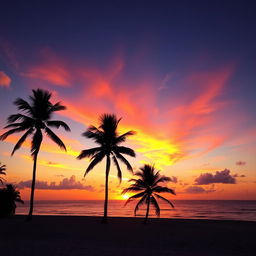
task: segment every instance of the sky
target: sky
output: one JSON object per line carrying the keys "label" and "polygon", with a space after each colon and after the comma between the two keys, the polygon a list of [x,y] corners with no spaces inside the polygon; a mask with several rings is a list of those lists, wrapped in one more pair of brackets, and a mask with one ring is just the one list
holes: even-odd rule
{"label": "sky", "polygon": [[[177,196],[165,196],[170,199],[195,199],[216,200],[221,199],[256,200],[256,119],[255,115],[256,75],[256,34],[255,1],[100,1],[6,1],[1,4],[0,29],[0,134],[4,132],[7,116],[18,112],[13,103],[18,96],[27,100],[33,89],[41,88],[52,92],[52,103],[60,101],[68,108],[54,116],[54,120],[63,120],[70,126],[71,132],[55,130],[67,146],[67,152],[62,151],[45,136],[38,160],[36,199],[89,200],[104,199],[105,161],[101,163],[84,178],[84,173],[89,163],[88,159],[76,160],[81,150],[96,146],[91,141],[81,136],[90,124],[97,126],[99,116],[104,113],[114,113],[120,120],[119,133],[134,130],[138,133],[127,140],[126,145],[134,149],[137,155],[135,159],[127,157],[135,171],[145,163],[154,164],[161,174],[171,177],[172,181],[165,185],[176,190]],[[29,199],[33,163],[30,154],[30,143],[29,139],[11,158],[10,153],[21,134],[14,134],[0,144],[0,161],[7,166],[7,181],[15,184],[20,190],[23,199]],[[129,185],[128,180],[134,176],[122,165],[123,181],[119,185],[116,169],[112,165],[110,175],[110,199],[125,199],[121,194],[122,189]]]}

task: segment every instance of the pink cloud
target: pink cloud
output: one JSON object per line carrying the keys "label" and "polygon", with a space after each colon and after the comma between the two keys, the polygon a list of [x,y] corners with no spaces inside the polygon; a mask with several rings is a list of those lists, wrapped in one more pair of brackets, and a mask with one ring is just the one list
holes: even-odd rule
{"label": "pink cloud", "polygon": [[22,72],[21,75],[32,79],[36,81],[40,80],[56,86],[67,87],[71,85],[71,78],[73,74],[72,74],[71,70],[69,70],[67,63],[61,58],[57,56],[50,50],[46,48],[47,49],[42,49],[40,53],[41,58],[40,61],[32,65],[25,70],[25,72]]}
{"label": "pink cloud", "polygon": [[[149,158],[164,153],[166,159],[174,155],[182,155],[181,159],[188,155],[196,157],[209,152],[220,146],[230,138],[230,128],[236,120],[229,120],[229,122],[222,122],[225,110],[230,103],[225,97],[221,98],[225,93],[225,88],[234,68],[232,64],[215,70],[196,72],[186,75],[174,85],[187,93],[172,96],[168,99],[162,96],[163,90],[158,90],[161,83],[151,74],[135,83],[128,77],[122,77],[125,66],[125,60],[119,55],[103,69],[72,63],[72,67],[68,66],[68,62],[50,54],[47,58],[28,69],[27,78],[37,78],[47,82],[45,86],[52,90],[51,85],[71,86],[64,92],[58,91],[54,94],[55,100],[60,100],[69,108],[61,114],[84,124],[97,124],[97,119],[100,114],[108,112],[114,113],[119,117],[123,117],[121,124],[122,129],[133,129],[139,131],[133,142],[139,146],[147,147],[146,142],[140,138],[141,133],[146,138],[152,137],[152,144],[142,153]],[[152,149],[157,141],[162,141],[162,153],[156,152],[152,153]],[[169,90],[168,84],[165,84],[165,90]],[[166,150],[171,148],[176,150]]]}
{"label": "pink cloud", "polygon": [[0,71],[0,86],[6,87],[10,87],[11,82],[11,78],[6,74],[2,71]]}

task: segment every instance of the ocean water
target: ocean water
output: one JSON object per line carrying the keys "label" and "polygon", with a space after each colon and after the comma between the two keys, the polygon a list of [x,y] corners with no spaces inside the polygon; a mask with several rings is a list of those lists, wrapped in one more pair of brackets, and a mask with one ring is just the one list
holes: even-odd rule
{"label": "ocean water", "polygon": [[[161,218],[175,218],[198,219],[232,220],[256,221],[256,200],[252,201],[224,200],[177,200],[173,202],[176,208],[172,208],[167,204],[160,204],[161,212]],[[82,216],[103,216],[103,207],[104,201],[85,200],[83,201],[35,201],[34,208],[34,215],[59,215]],[[122,217],[134,217],[134,209],[136,202],[133,202],[124,207],[125,201],[109,201],[108,214],[109,216]],[[29,204],[27,200],[24,205],[17,204],[16,214],[28,214]],[[137,217],[145,217],[145,208],[142,207],[137,213]],[[155,217],[153,209],[150,212],[150,217]]]}

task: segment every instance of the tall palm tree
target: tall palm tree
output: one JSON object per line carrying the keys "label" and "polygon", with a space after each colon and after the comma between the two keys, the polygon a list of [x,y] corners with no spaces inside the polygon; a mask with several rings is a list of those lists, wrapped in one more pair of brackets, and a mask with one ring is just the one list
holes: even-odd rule
{"label": "tall palm tree", "polygon": [[160,216],[160,208],[156,199],[160,199],[168,203],[174,208],[174,205],[168,200],[162,196],[157,193],[170,193],[175,195],[174,190],[167,187],[160,186],[158,183],[171,181],[171,178],[165,176],[161,176],[158,171],[155,170],[154,165],[145,164],[144,166],[139,169],[141,170],[134,174],[140,178],[136,179],[130,179],[129,181],[134,183],[127,188],[123,190],[122,194],[129,192],[140,192],[128,198],[125,205],[126,205],[134,199],[141,198],[137,204],[134,211],[135,217],[137,212],[137,211],[141,205],[146,204],[147,206],[146,210],[146,214],[144,222],[146,224],[149,214],[150,202],[155,209],[156,216]]}
{"label": "tall palm tree", "polygon": [[119,160],[126,165],[127,169],[133,172],[132,167],[126,158],[122,154],[128,155],[135,158],[135,152],[130,148],[122,146],[118,146],[122,143],[126,141],[127,136],[133,135],[136,133],[133,131],[129,131],[121,135],[118,134],[117,129],[119,123],[121,119],[117,119],[115,115],[111,114],[103,114],[99,119],[100,123],[98,128],[94,126],[90,126],[82,135],[87,138],[91,139],[100,146],[89,149],[82,150],[80,154],[77,158],[80,159],[87,158],[89,157],[91,161],[85,172],[84,177],[100,162],[106,157],[106,167],[105,190],[104,216],[102,222],[105,223],[107,222],[108,196],[108,180],[111,162],[111,157],[117,169],[117,175],[121,183],[122,177],[122,173],[118,161]]}
{"label": "tall palm tree", "polygon": [[[6,175],[6,171],[5,173],[6,169],[6,165],[2,165],[1,161],[0,164],[0,175]],[[1,177],[0,178],[0,183],[4,184],[3,183],[4,180],[5,182],[5,179]]]}
{"label": "tall palm tree", "polygon": [[57,111],[65,110],[67,108],[59,102],[52,104],[50,101],[51,96],[52,96],[50,92],[39,89],[32,91],[33,95],[29,97],[29,102],[26,101],[20,98],[16,99],[14,103],[17,107],[22,113],[14,114],[9,116],[7,120],[8,125],[4,128],[12,128],[0,136],[0,140],[4,140],[10,135],[18,132],[22,132],[26,131],[20,139],[19,139],[12,152],[11,155],[13,155],[15,151],[19,149],[28,136],[32,136],[31,150],[31,154],[34,162],[33,167],[33,172],[31,189],[30,204],[30,208],[27,220],[32,220],[32,218],[35,186],[36,174],[37,158],[43,138],[42,130],[46,134],[62,149],[67,150],[64,144],[62,141],[49,127],[57,128],[62,127],[67,131],[71,131],[69,127],[65,122],[57,120],[51,120],[53,113]]}
{"label": "tall palm tree", "polygon": [[14,186],[11,184],[7,184],[5,188],[0,189],[0,217],[4,217],[14,215],[16,210],[16,202],[23,203],[25,202],[21,199],[20,192],[16,190],[15,186]]}

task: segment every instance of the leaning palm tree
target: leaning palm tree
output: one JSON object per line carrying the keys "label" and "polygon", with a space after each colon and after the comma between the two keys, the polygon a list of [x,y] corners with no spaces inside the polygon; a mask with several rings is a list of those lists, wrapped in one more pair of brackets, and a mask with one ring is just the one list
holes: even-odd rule
{"label": "leaning palm tree", "polygon": [[155,209],[156,216],[160,216],[160,208],[156,199],[157,198],[169,203],[174,209],[174,205],[168,200],[162,196],[157,193],[170,193],[175,195],[174,190],[167,187],[160,186],[158,183],[171,181],[171,178],[165,176],[161,176],[158,171],[155,170],[154,165],[149,165],[145,164],[144,166],[139,169],[141,170],[134,174],[140,178],[136,179],[130,179],[129,181],[134,183],[127,188],[123,190],[122,194],[129,192],[140,192],[130,197],[129,197],[125,204],[126,206],[130,202],[137,198],[141,198],[137,204],[134,211],[135,216],[141,205],[146,204],[147,206],[146,210],[146,214],[144,222],[146,224],[149,214],[150,202]]}
{"label": "leaning palm tree", "polygon": [[39,89],[36,90],[33,90],[33,95],[29,99],[30,101],[28,102],[20,98],[16,99],[14,103],[17,107],[22,113],[14,114],[9,116],[7,120],[8,125],[4,128],[12,128],[0,136],[0,140],[4,140],[10,135],[19,132],[25,132],[21,138],[19,139],[12,152],[11,155],[13,155],[15,151],[19,149],[27,138],[28,136],[32,136],[31,150],[31,154],[34,162],[33,167],[33,172],[31,189],[30,204],[30,208],[27,220],[32,220],[33,208],[36,174],[37,158],[43,138],[42,130],[46,134],[62,149],[67,150],[62,140],[48,127],[60,128],[58,127],[63,127],[66,131],[70,131],[69,126],[65,122],[56,120],[51,120],[53,113],[57,111],[65,110],[67,108],[59,102],[52,104],[50,101],[51,96],[52,96],[50,92]]}
{"label": "leaning palm tree", "polygon": [[15,214],[16,208],[16,202],[18,202],[24,204],[24,202],[21,198],[20,193],[16,188],[16,187],[11,184],[7,184],[5,188],[0,189],[0,217],[5,217],[10,216]]}
{"label": "leaning palm tree", "polygon": [[99,127],[91,126],[82,135],[87,138],[91,139],[100,146],[89,149],[82,150],[80,154],[77,158],[80,159],[87,158],[89,157],[91,161],[85,172],[84,177],[100,162],[106,157],[106,165],[105,188],[105,195],[104,212],[104,216],[102,222],[105,223],[107,222],[108,196],[108,179],[110,170],[111,158],[115,165],[117,169],[117,175],[121,183],[122,177],[122,173],[118,161],[119,160],[126,165],[127,169],[133,172],[132,167],[126,158],[122,154],[128,155],[135,158],[135,152],[130,148],[122,146],[118,146],[122,143],[126,141],[127,136],[133,135],[136,133],[133,131],[129,131],[121,135],[118,134],[117,129],[119,123],[121,119],[117,119],[115,115],[107,114],[103,114],[99,119],[100,123]]}
{"label": "leaning palm tree", "polygon": [[[5,173],[6,169],[6,165],[2,165],[1,161],[0,164],[0,175],[6,175],[6,171]],[[0,183],[4,184],[3,183],[4,180],[5,182],[5,179],[1,177],[0,178]]]}

